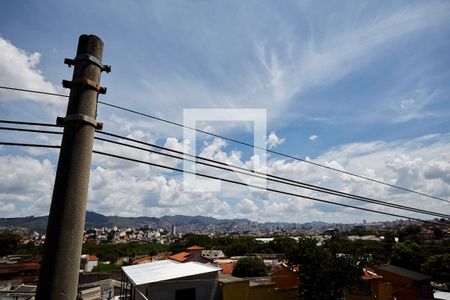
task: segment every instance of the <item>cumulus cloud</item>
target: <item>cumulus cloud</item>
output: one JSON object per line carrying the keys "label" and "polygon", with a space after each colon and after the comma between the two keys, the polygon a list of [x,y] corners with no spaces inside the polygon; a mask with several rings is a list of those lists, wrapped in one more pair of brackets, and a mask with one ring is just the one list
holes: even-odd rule
{"label": "cumulus cloud", "polygon": [[245,198],[241,200],[240,200],[238,204],[236,206],[237,210],[242,214],[247,214],[256,212],[257,208],[257,207],[253,201],[249,199]]}
{"label": "cumulus cloud", "polygon": [[33,212],[29,210],[29,204],[34,203],[37,205],[41,203],[49,204],[53,188],[54,174],[54,167],[50,161],[46,159],[40,160],[24,156],[17,156],[8,155],[4,156],[0,156],[0,174],[2,174],[0,178],[0,200],[3,204],[2,214],[14,212],[19,215],[24,215],[28,213],[39,214],[45,213],[40,209]]}
{"label": "cumulus cloud", "polygon": [[309,135],[309,140],[313,141],[317,139],[319,137],[316,135],[311,135],[310,137]]}
{"label": "cumulus cloud", "polygon": [[[329,150],[313,160],[330,167],[359,174],[371,178],[447,199],[450,199],[449,172],[450,135],[446,134],[427,136],[406,141],[402,140],[386,142],[354,143],[340,146]],[[450,212],[450,208],[442,206],[442,202],[406,192],[390,187],[304,163],[281,160],[276,160],[269,163],[270,171],[294,179],[300,179],[305,182],[364,196],[429,210]],[[324,218],[328,219],[331,215],[344,221],[357,218],[355,213],[341,208],[334,209],[331,205],[315,204],[312,208],[319,207],[322,214],[333,210],[333,214],[325,214]],[[316,194],[322,198],[370,208],[382,211],[389,211],[388,209],[359,202],[348,202],[348,200]],[[369,219],[383,219],[384,217],[362,212]],[[314,195],[314,193],[303,191],[307,195]],[[421,215],[415,217],[427,218],[429,217]],[[401,214],[405,212],[394,211]]]}
{"label": "cumulus cloud", "polygon": [[424,171],[424,175],[426,179],[438,179],[448,184],[450,184],[450,165],[449,161],[444,161],[434,160],[430,162],[429,162],[426,167]]}
{"label": "cumulus cloud", "polygon": [[[26,89],[32,89],[56,93],[59,91],[49,81],[47,81],[42,73],[38,68],[39,63],[41,58],[41,54],[37,52],[29,53],[13,45],[11,42],[0,36],[0,80],[4,86],[18,87]],[[51,97],[28,93],[20,93],[4,90],[0,90],[0,101],[6,101],[20,98],[21,99],[25,99],[32,100],[37,102],[58,105],[63,105],[61,99],[55,99]]]}
{"label": "cumulus cloud", "polygon": [[[360,222],[363,218],[367,220],[384,220],[389,217],[347,209],[296,197],[264,192],[256,192],[244,187],[230,184],[223,184],[221,193],[193,193],[184,191],[181,174],[163,172],[140,164],[126,165],[116,164],[113,159],[100,160],[96,159],[91,173],[88,208],[105,214],[114,215],[136,216],[141,215],[157,216],[168,214],[209,215],[220,218],[242,217],[263,221],[281,221],[304,222],[318,220],[333,222]],[[348,144],[333,148],[312,160],[337,169],[352,172],[378,180],[400,185],[426,193],[449,199],[450,191],[449,185],[450,134],[439,134],[403,141],[356,143]],[[39,159],[23,156],[0,156],[0,203],[2,207],[0,214],[4,216],[13,216],[48,213],[50,197],[52,191],[55,166],[48,159]],[[346,192],[425,209],[448,213],[449,209],[440,202],[347,175],[328,170],[299,161],[273,159],[268,162],[268,172],[280,176]],[[327,200],[424,218],[425,216],[396,211],[386,208],[324,194],[296,187],[269,182],[268,187],[295,194],[317,197]],[[241,157],[225,150],[223,140],[213,140],[205,146],[205,154],[215,159],[222,158],[229,162],[232,156]],[[181,144],[177,139],[169,138],[165,143],[168,147],[181,149]],[[240,162],[251,165],[255,161],[254,157]],[[127,156],[141,154],[126,152]],[[109,151],[122,151],[110,148]],[[219,175],[227,176],[223,172]]]}
{"label": "cumulus cloud", "polygon": [[15,211],[15,205],[12,203],[7,204],[3,202],[0,201],[0,213],[11,213]]}
{"label": "cumulus cloud", "polygon": [[268,137],[267,140],[266,144],[269,149],[272,149],[285,142],[285,138],[279,138],[273,130]]}

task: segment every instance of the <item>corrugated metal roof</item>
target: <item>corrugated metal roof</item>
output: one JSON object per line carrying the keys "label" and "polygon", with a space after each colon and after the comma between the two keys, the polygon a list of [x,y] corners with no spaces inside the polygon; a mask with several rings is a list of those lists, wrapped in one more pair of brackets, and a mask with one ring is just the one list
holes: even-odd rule
{"label": "corrugated metal roof", "polygon": [[421,273],[420,273],[407,269],[392,265],[385,265],[377,268],[381,271],[384,271],[399,275],[416,281],[431,280],[432,277],[428,275]]}
{"label": "corrugated metal roof", "polygon": [[185,277],[219,271],[221,269],[216,267],[196,262],[180,263],[169,260],[163,260],[150,263],[128,266],[122,267],[122,269],[130,280],[136,285],[151,283]]}

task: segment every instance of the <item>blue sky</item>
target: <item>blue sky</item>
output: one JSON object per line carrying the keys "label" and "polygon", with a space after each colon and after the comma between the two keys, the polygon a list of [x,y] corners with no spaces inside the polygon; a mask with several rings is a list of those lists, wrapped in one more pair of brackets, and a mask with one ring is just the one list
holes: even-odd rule
{"label": "blue sky", "polygon": [[[449,199],[450,167],[449,159],[450,95],[450,3],[446,1],[326,1],[318,3],[313,1],[230,1],[225,3],[200,1],[45,1],[7,1],[0,12],[0,84],[61,92],[60,81],[71,77],[71,71],[63,63],[64,57],[74,57],[78,36],[83,33],[98,34],[105,43],[104,62],[112,65],[112,73],[102,75],[102,85],[108,87],[108,94],[99,98],[106,101],[181,122],[185,108],[267,108],[267,129],[275,139],[274,149],[375,178]],[[353,222],[386,219],[382,216],[361,214],[337,208],[229,187],[222,193],[191,194],[183,192],[179,175],[94,158],[88,207],[102,213],[127,215],[198,214],[228,217],[245,217],[256,220],[290,220],[300,222],[314,220]],[[3,178],[0,216],[11,216],[45,214],[48,208],[57,156],[56,152],[2,148],[0,154],[8,178]],[[450,212],[450,207],[445,203],[402,193],[272,156],[268,156],[268,168],[274,173],[348,191],[424,208]],[[99,120],[105,123],[105,130],[177,147],[182,139],[182,132],[178,129],[143,118],[99,106]],[[0,118],[53,122],[56,116],[64,114],[65,108],[61,100],[0,91]],[[203,154],[216,158],[230,158],[233,150],[242,152],[241,162],[250,164],[250,151],[237,145],[206,138]],[[251,133],[240,126],[217,126],[210,124],[216,132],[251,142]],[[1,133],[2,139],[37,139],[43,142],[47,137]],[[124,195],[113,188],[122,185],[135,187],[136,193]],[[20,184],[31,170],[30,179],[33,187]],[[203,205],[194,204],[199,197]]]}

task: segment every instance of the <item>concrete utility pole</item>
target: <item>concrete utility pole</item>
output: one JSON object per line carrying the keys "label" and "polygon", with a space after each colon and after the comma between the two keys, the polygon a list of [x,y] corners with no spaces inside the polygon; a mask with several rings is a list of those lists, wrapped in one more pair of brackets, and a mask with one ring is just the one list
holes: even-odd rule
{"label": "concrete utility pole", "polygon": [[101,128],[101,124],[96,122],[97,98],[99,93],[105,93],[106,89],[99,86],[100,76],[101,71],[110,71],[110,67],[102,64],[103,44],[100,38],[94,35],[81,35],[78,42],[77,56],[73,59],[66,59],[65,64],[74,65],[73,81],[63,81],[63,86],[71,89],[67,111],[65,118],[58,118],[57,123],[64,126],[64,130],[52,199],[48,221],[45,245],[36,296],[36,300],[74,300],[77,296],[78,282],[83,233],[84,228],[94,133],[96,128]]}

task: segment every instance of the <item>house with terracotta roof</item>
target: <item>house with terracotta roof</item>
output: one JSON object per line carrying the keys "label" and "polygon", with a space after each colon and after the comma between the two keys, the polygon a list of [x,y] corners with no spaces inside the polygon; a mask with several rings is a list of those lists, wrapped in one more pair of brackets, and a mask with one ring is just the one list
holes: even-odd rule
{"label": "house with terracotta roof", "polygon": [[382,276],[378,274],[373,270],[369,268],[365,268],[361,277],[361,281],[354,286],[353,289],[344,291],[345,295],[345,299],[350,300],[367,300],[371,299],[388,300],[393,300],[392,287],[390,283],[384,280]]}
{"label": "house with terracotta roof", "polygon": [[279,289],[294,288],[298,288],[300,284],[298,273],[287,266],[288,265],[282,264],[280,264],[272,268],[272,271],[270,275],[271,279],[275,284],[275,287]]}
{"label": "house with terracotta roof", "polygon": [[432,277],[422,273],[417,272],[407,269],[392,265],[386,265],[377,268],[377,272],[388,282],[392,283],[392,294],[397,300],[418,299],[434,299],[433,292],[430,284]]}
{"label": "house with terracotta roof", "polygon": [[81,260],[80,269],[84,271],[85,272],[92,272],[93,269],[97,266],[98,266],[99,259],[94,255],[87,255],[85,254],[81,256]]}
{"label": "house with terracotta roof", "polygon": [[185,250],[190,251],[201,251],[205,249],[206,248],[199,246],[196,245],[189,247]]}
{"label": "house with terracotta roof", "polygon": [[232,274],[234,268],[236,264],[236,261],[232,261],[230,262],[218,263],[218,266],[222,269],[222,273],[225,274]]}
{"label": "house with terracotta roof", "polygon": [[200,246],[192,246],[187,248],[185,252],[182,252],[169,256],[169,259],[182,263],[191,262],[209,263],[212,261],[202,256],[202,250],[204,250],[204,248]]}
{"label": "house with terracotta roof", "polygon": [[298,288],[277,288],[275,282],[272,281],[270,277],[258,277],[242,278],[233,276],[230,274],[219,273],[219,279],[218,277],[221,300],[298,300]]}

